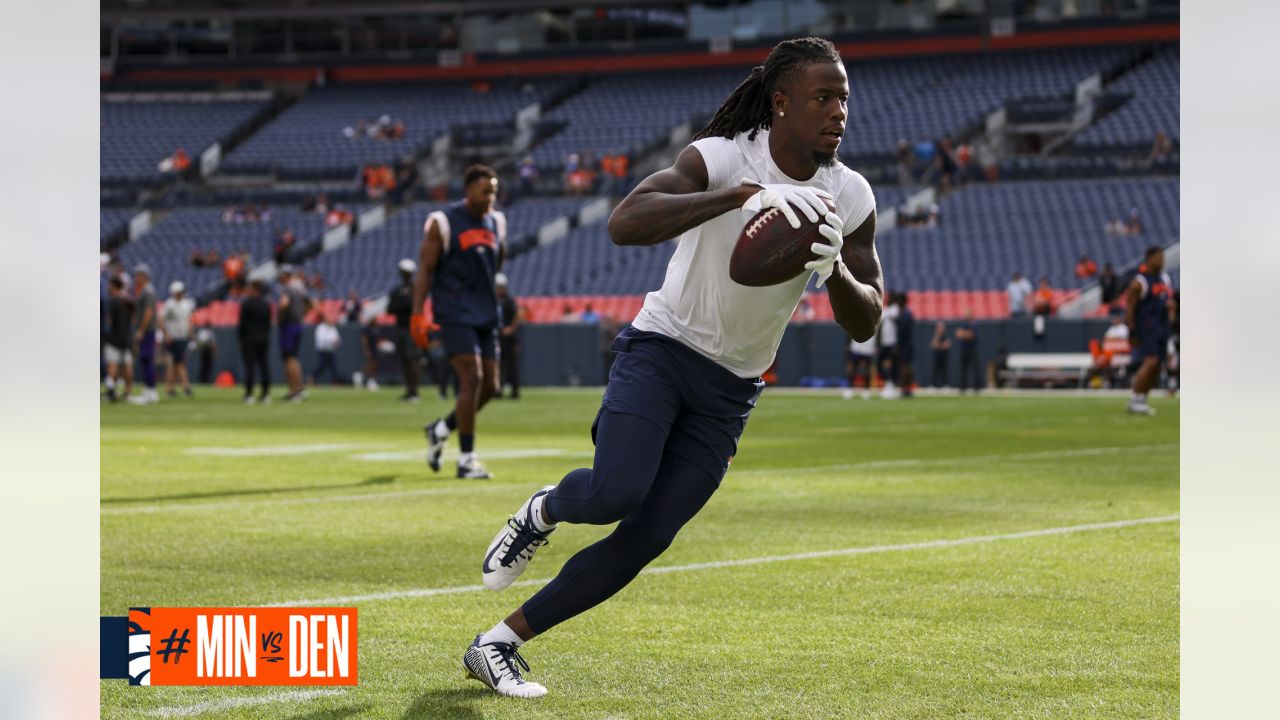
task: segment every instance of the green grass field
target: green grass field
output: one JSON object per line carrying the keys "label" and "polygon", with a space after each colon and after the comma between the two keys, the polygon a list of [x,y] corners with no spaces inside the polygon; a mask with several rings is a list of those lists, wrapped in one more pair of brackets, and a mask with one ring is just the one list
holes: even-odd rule
{"label": "green grass field", "polygon": [[[402,406],[391,393],[319,390],[303,405],[242,406],[235,391],[203,390],[198,397],[149,407],[105,406],[101,415],[101,614],[122,616],[130,606],[202,606],[336,603],[360,608],[359,685],[354,688],[140,688],[103,680],[102,717],[361,718],[1108,718],[1174,718],[1179,706],[1178,402],[1160,398],[1156,418],[1128,417],[1119,398],[936,397],[886,403],[766,391],[720,491],[652,567],[676,571],[643,575],[615,598],[526,645],[522,652],[551,694],[534,702],[499,698],[463,676],[459,659],[474,634],[489,628],[532,593],[533,587],[478,592],[480,560],[491,537],[533,489],[591,461],[589,429],[600,391],[532,391],[520,402],[496,401],[481,414],[478,449],[497,479],[465,482],[425,468],[421,425],[446,409],[440,400]],[[574,552],[608,532],[600,527],[562,526],[525,575],[545,581]],[[691,564],[750,559],[773,560],[704,568]],[[781,557],[836,549],[855,552],[807,558]],[[1080,526],[1154,518],[1154,522],[1093,528]]]}

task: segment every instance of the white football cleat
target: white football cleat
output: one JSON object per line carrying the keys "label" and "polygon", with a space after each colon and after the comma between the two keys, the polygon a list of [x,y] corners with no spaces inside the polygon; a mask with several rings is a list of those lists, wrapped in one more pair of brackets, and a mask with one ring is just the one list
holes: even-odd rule
{"label": "white football cleat", "polygon": [[528,565],[537,548],[547,543],[547,538],[555,528],[543,532],[536,529],[531,512],[532,502],[554,489],[555,485],[548,485],[535,492],[507,522],[489,545],[482,567],[482,577],[485,586],[492,590],[500,590],[510,586]]}
{"label": "white football cleat", "polygon": [[463,665],[468,677],[482,682],[501,696],[523,698],[537,698],[547,695],[547,690],[543,685],[524,680],[521,674],[521,669],[528,671],[530,666],[519,654],[516,648],[510,644],[501,642],[480,643],[482,635],[477,635],[475,639],[464,655]]}
{"label": "white football cleat", "polygon": [[1138,414],[1152,416],[1156,415],[1156,410],[1144,402],[1131,402],[1127,405],[1127,411],[1131,414]]}

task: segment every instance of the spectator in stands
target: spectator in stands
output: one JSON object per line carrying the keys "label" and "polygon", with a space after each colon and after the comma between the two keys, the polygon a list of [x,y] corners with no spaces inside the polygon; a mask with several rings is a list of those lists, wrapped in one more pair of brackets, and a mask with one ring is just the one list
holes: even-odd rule
{"label": "spectator in stands", "polygon": [[629,158],[626,154],[616,152],[612,149],[601,159],[601,167],[604,178],[604,191],[609,194],[619,194],[625,191],[626,181],[629,170]]}
{"label": "spectator in stands", "polygon": [[337,384],[338,378],[338,372],[336,364],[336,352],[341,343],[341,338],[333,320],[328,313],[322,313],[320,320],[315,329],[316,364],[312,374],[312,384],[319,385],[322,373],[328,372],[329,384]]}
{"label": "spectator in stands", "polygon": [[1162,131],[1157,131],[1154,140],[1149,159],[1151,163],[1166,160],[1172,151],[1172,144],[1168,136]]}
{"label": "spectator in stands", "polygon": [[1125,224],[1117,217],[1113,216],[1108,221],[1105,226],[1105,234],[1109,237],[1119,237],[1126,234]]}
{"label": "spectator in stands", "polygon": [[536,183],[539,176],[539,172],[532,156],[528,155],[524,157],[518,170],[518,182],[519,194],[523,197],[535,194],[536,190]]}
{"label": "spectator in stands", "polygon": [[578,322],[578,315],[569,304],[565,304],[562,309],[562,314],[559,322],[566,323]]}
{"label": "spectator in stands", "polygon": [[1114,302],[1119,292],[1119,279],[1116,275],[1113,266],[1108,262],[1104,264],[1099,280],[1099,284],[1101,293],[1101,301],[1103,305],[1109,305]]}
{"label": "spectator in stands", "polygon": [[213,375],[214,365],[217,348],[215,335],[207,319],[195,319],[195,343],[200,362],[198,382],[202,384],[209,384],[213,382]]}
{"label": "spectator in stands", "polygon": [[351,224],[354,220],[354,214],[349,211],[341,204],[337,204],[327,212],[325,222],[326,230],[344,224]]}
{"label": "spectator in stands", "polygon": [[956,329],[955,334],[956,339],[959,343],[960,367],[960,379],[959,386],[961,394],[970,387],[976,394],[980,389],[977,348],[977,332],[973,316],[973,311],[965,311],[963,323]]}
{"label": "spectator in stands", "polygon": [[[105,379],[107,400],[114,403],[121,397],[129,397],[132,391],[133,373],[131,348],[132,322],[134,301],[127,291],[124,279],[118,275],[110,277],[108,281],[108,294],[104,340],[104,356],[107,371]],[[123,382],[123,395],[117,392]]]}
{"label": "spectator in stands", "polygon": [[496,273],[495,278],[495,287],[501,312],[502,324],[499,331],[500,353],[500,384],[503,389],[509,389],[510,399],[518,399],[520,386],[519,377],[519,363],[520,343],[519,330],[522,322],[521,311],[510,291],[508,277],[502,273]]}
{"label": "spectator in stands", "polygon": [[596,312],[591,304],[587,303],[582,312],[578,317],[578,321],[585,324],[601,324],[601,316]]}
{"label": "spectator in stands", "polygon": [[935,177],[940,179],[943,191],[949,190],[956,182],[957,163],[955,159],[950,136],[944,136],[935,145],[934,161]]}
{"label": "spectator in stands", "polygon": [[1028,310],[1028,299],[1034,291],[1031,283],[1018,272],[1014,272],[1010,282],[1005,289],[1009,300],[1009,313],[1012,318],[1017,318],[1025,316]]}
{"label": "spectator in stands", "polygon": [[932,351],[932,364],[931,385],[936,388],[949,386],[949,353],[952,343],[947,336],[947,328],[945,322],[936,322],[935,331],[930,344]]}
{"label": "spectator in stands", "polygon": [[281,293],[279,299],[279,344],[289,391],[284,399],[288,402],[300,402],[306,398],[302,369],[298,358],[301,342],[303,320],[312,308],[313,303],[306,290],[304,281],[298,270],[286,264],[280,271]]}
{"label": "spectator in stands", "polygon": [[180,175],[188,170],[191,165],[191,160],[183,148],[179,147],[172,155],[166,157],[159,162],[157,166],[157,170],[162,173],[171,173]]}
{"label": "spectator in stands", "polygon": [[1098,272],[1097,264],[1087,253],[1082,254],[1075,267],[1075,275],[1078,280],[1086,282],[1094,278]]}
{"label": "spectator in stands", "polygon": [[1044,349],[1047,332],[1047,319],[1054,313],[1053,292],[1048,277],[1042,277],[1032,300],[1033,306],[1033,339],[1040,350]]}
{"label": "spectator in stands", "polygon": [[1129,214],[1125,222],[1125,234],[1132,236],[1138,236],[1143,234],[1143,226],[1139,216],[1139,210],[1135,207],[1130,209]]}
{"label": "spectator in stands", "polygon": [[293,251],[296,244],[296,234],[290,229],[285,229],[278,237],[273,247],[273,258],[277,265],[282,265],[287,261],[292,259]]}
{"label": "spectator in stands", "polygon": [[191,337],[191,316],[195,309],[195,301],[186,296],[184,284],[180,281],[173,281],[169,289],[170,297],[164,304],[161,314],[164,344],[169,357],[169,364],[166,374],[166,396],[172,398],[177,397],[176,384],[181,383],[185,396],[189,398],[193,396],[187,368],[186,356]]}
{"label": "spectator in stands", "polygon": [[224,276],[227,281],[236,281],[244,278],[248,265],[248,254],[242,251],[240,253],[234,254],[229,254],[223,261],[223,272]]}
{"label": "spectator in stands", "polygon": [[412,192],[419,179],[418,168],[411,158],[407,158],[397,164],[395,175],[395,183],[391,199],[397,205],[403,205],[412,199]]}
{"label": "spectator in stands", "polygon": [[343,301],[342,310],[344,322],[350,324],[359,324],[361,317],[362,304],[355,290],[349,290],[347,299]]}
{"label": "spectator in stands", "polygon": [[366,136],[368,124],[362,117],[352,126],[343,127],[343,136],[350,140],[357,140]]}
{"label": "spectator in stands", "polygon": [[257,401],[265,404],[271,401],[269,393],[271,381],[268,358],[271,324],[271,307],[265,298],[266,286],[263,280],[255,280],[248,285],[246,298],[240,304],[237,332],[244,369],[244,402],[251,405],[256,401],[252,393],[257,371],[261,373],[261,391]]}
{"label": "spectator in stands", "polygon": [[323,290],[327,288],[327,284],[323,275],[318,271],[317,271],[306,277],[305,285],[310,290]]}
{"label": "spectator in stands", "polygon": [[912,184],[913,179],[912,172],[912,163],[914,155],[910,145],[906,139],[899,139],[895,153],[895,163],[897,174],[898,184],[901,189],[908,189]]}
{"label": "spectator in stands", "polygon": [[410,327],[410,319],[416,313],[413,304],[413,286],[417,265],[413,260],[406,258],[398,262],[399,283],[389,291],[386,312],[396,318],[393,337],[397,356],[400,360],[405,387],[405,392],[399,398],[402,402],[419,403],[419,360],[416,346],[411,336]]}
{"label": "spectator in stands", "polygon": [[135,404],[150,404],[158,402],[158,392],[156,388],[156,335],[158,319],[156,292],[150,280],[150,268],[143,264],[136,267],[134,271],[135,296],[134,317],[135,343],[138,349],[137,356],[144,383],[143,393],[136,397],[129,397],[129,402]]}
{"label": "spectator in stands", "polygon": [[897,323],[898,327],[898,375],[897,379],[903,398],[909,398],[913,397],[914,377],[913,369],[914,353],[914,316],[908,305],[908,296],[906,292],[898,292],[894,298],[898,311]]}

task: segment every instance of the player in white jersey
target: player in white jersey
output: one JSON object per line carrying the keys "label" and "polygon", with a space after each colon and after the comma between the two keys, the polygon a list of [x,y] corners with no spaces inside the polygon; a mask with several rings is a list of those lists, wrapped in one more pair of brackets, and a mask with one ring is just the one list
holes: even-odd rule
{"label": "player in white jersey", "polygon": [[[803,38],[781,42],[735,91],[672,167],[649,176],[616,208],[608,223],[612,239],[618,245],[651,245],[679,238],[662,287],[648,295],[639,316],[613,342],[617,356],[592,431],[596,446],[593,468],[578,469],[533,494],[491,542],[481,570],[486,587],[497,590],[510,586],[558,523],[619,524],[609,536],[571,557],[557,577],[494,628],[477,636],[462,658],[467,672],[502,695],[539,698],[547,688],[523,679],[520,668],[529,669],[516,649],[529,639],[611,597],[668,547],[681,527],[697,513],[720,485],[764,384],[759,377],[772,362],[786,326],[814,272],[827,289],[836,320],[855,341],[874,336],[882,311],[883,279],[874,246],[874,199],[867,181],[838,162],[836,153],[847,119],[848,79],[837,50],[825,39]],[[828,244],[813,244],[817,257],[800,277],[771,287],[744,287],[730,280],[729,255],[746,221],[766,206],[779,208],[798,229],[798,213],[817,223]],[[823,199],[833,199],[836,210],[830,213]]]}

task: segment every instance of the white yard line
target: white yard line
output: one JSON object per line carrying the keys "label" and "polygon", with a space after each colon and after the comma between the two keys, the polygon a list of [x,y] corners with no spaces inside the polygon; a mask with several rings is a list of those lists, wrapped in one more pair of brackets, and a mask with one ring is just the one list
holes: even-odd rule
{"label": "white yard line", "polygon": [[[976,536],[897,544],[870,546],[679,565],[652,567],[642,570],[640,574],[663,574],[823,558],[949,547],[1130,527],[1149,524],[1177,522],[1179,515],[1168,515],[1025,531],[1005,534]],[[407,598],[429,597],[484,591],[483,584],[450,587],[410,589],[359,595],[290,601],[265,605],[265,607],[309,607],[340,606],[372,601]],[[511,587],[544,585],[550,578],[517,581]]]}
{"label": "white yard line", "polygon": [[[1178,447],[1173,444],[1152,444],[1148,445],[1080,448],[1068,450],[942,458],[914,458],[831,465],[749,469],[731,471],[728,480],[743,476],[812,474],[816,473],[970,463],[1049,459],[1174,450]],[[259,506],[314,504],[337,502],[361,502],[456,493],[492,492],[511,490],[511,485],[472,484],[464,487],[428,488],[391,492],[336,495],[300,498],[275,498],[259,500],[233,500],[198,503],[173,502],[121,507],[107,507],[100,510],[100,515],[125,515],[183,511],[202,511]],[[591,456],[588,452],[576,453],[565,452],[561,456],[566,457]]]}
{"label": "white yard line", "polygon": [[[571,458],[580,457],[593,457],[594,451],[573,451],[555,448],[526,448],[520,449],[485,451],[478,454],[482,460],[490,460],[559,457]],[[383,461],[422,461],[425,456],[426,446],[414,449],[393,451],[363,453],[349,456],[354,460],[378,462]],[[458,453],[451,449],[446,449],[442,457],[446,460],[456,460]]]}
{"label": "white yard line", "polygon": [[473,485],[438,488],[424,488],[412,490],[360,494],[328,495],[316,497],[290,497],[251,501],[238,501],[234,500],[196,503],[184,503],[180,502],[120,507],[101,508],[100,515],[124,515],[154,513],[169,513],[181,511],[205,511],[237,508],[242,509],[261,506],[266,507],[284,505],[318,504],[336,502],[343,503],[450,494],[471,494],[483,492],[509,491],[513,487],[509,485],[471,484]]}
{"label": "white yard line", "polygon": [[770,468],[748,469],[730,473],[730,479],[735,475],[786,474],[837,472],[853,470],[938,465],[952,465],[960,463],[1012,461],[1080,457],[1141,452],[1153,452],[1174,450],[1178,447],[1174,444],[1148,444],[1146,445],[1091,447],[1062,450],[938,458],[910,458],[895,460],[883,460],[831,465],[784,468]]}
{"label": "white yard line", "polygon": [[188,448],[185,452],[189,454],[222,457],[249,457],[305,455],[377,447],[368,443],[322,443],[318,444],[305,444],[247,447],[198,447]]}
{"label": "white yard line", "polygon": [[322,697],[340,695],[345,691],[341,689],[319,689],[315,690],[296,690],[270,694],[241,697],[230,697],[206,701],[189,705],[162,707],[146,712],[147,716],[166,718],[189,717],[217,711],[224,711],[239,708],[273,704],[284,702],[300,702]]}

